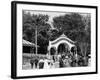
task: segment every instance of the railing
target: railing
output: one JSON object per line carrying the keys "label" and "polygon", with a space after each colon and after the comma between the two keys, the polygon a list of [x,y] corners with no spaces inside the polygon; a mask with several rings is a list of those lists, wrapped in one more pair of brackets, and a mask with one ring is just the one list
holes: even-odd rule
{"label": "railing", "polygon": [[40,57],[45,57],[47,56],[43,54],[39,54],[29,53],[23,53],[22,55],[23,57],[27,57],[31,58],[32,57],[37,57],[35,56]]}

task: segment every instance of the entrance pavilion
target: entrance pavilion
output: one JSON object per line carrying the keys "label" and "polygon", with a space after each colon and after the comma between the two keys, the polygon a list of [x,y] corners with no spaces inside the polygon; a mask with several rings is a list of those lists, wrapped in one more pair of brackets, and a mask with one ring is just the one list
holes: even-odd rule
{"label": "entrance pavilion", "polygon": [[48,51],[48,55],[56,55],[62,52],[70,51],[72,47],[75,47],[75,43],[77,42],[75,42],[70,39],[64,34],[63,34],[55,40],[53,41],[49,41]]}

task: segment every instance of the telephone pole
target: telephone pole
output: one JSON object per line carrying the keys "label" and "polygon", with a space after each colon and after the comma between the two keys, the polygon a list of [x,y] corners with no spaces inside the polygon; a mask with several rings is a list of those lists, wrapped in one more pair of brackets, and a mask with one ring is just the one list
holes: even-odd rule
{"label": "telephone pole", "polygon": [[36,54],[37,56],[37,51],[38,53],[37,48],[37,23],[36,25],[35,35],[35,39],[36,49]]}

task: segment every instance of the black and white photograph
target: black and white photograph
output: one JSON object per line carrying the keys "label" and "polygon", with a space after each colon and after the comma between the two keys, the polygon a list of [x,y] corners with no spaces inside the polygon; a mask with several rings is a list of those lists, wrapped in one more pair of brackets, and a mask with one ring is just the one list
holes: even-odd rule
{"label": "black and white photograph", "polygon": [[[97,28],[97,7],[95,6],[90,6],[72,5],[56,4],[36,3],[27,3],[14,2],[13,5],[13,15],[15,15],[16,16],[12,18],[13,26],[12,24],[13,30],[13,41],[15,45],[13,45],[13,49],[12,58],[15,61],[11,61],[13,62],[13,69],[12,73],[14,73],[14,77],[23,77],[38,77],[45,76],[43,77],[50,76],[54,76],[54,75],[58,76],[63,75],[86,74],[97,73],[97,41],[97,32],[96,34]],[[14,29],[13,25],[14,26],[16,27]]]}
{"label": "black and white photograph", "polygon": [[23,53],[22,57],[23,60],[22,69],[46,69],[59,68],[78,67],[87,67],[91,66],[91,14],[87,13],[83,13],[67,12],[63,13],[65,12],[40,11],[23,10],[23,32],[22,41]]}

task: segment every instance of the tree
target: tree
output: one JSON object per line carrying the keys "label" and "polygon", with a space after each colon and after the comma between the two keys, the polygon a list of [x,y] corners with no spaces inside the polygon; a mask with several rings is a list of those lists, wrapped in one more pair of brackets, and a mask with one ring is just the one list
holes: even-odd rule
{"label": "tree", "polygon": [[78,31],[82,31],[84,28],[85,27],[83,21],[82,20],[82,16],[80,14],[76,13],[69,13],[71,14],[66,14],[63,16],[61,16],[53,18],[54,23],[53,21],[53,23],[54,27],[58,29],[60,31],[65,32],[63,33],[68,32],[75,31],[73,32]]}
{"label": "tree", "polygon": [[35,43],[35,35],[36,37],[35,31],[37,31],[37,36],[38,40],[37,38],[38,44],[40,46],[42,45],[40,44],[44,45],[42,44],[41,40],[44,40],[45,42],[45,39],[41,33],[41,31],[45,31],[49,30],[50,26],[47,22],[48,22],[49,16],[47,15],[38,14],[38,15],[28,13],[30,12],[27,13],[23,12],[23,38],[33,43]]}
{"label": "tree", "polygon": [[67,14],[66,14],[62,16],[54,17],[53,20],[53,24],[56,29],[60,31],[59,32],[63,33],[68,37],[73,40],[77,42],[77,46],[80,47],[81,51],[81,55],[85,56],[86,57],[88,52],[89,53],[90,53],[91,47],[90,42],[91,44],[91,39],[90,41],[91,37],[91,24],[90,26],[91,22],[91,19],[90,14],[84,15],[77,13],[69,13]]}
{"label": "tree", "polygon": [[[33,36],[34,37],[35,36],[35,31],[37,26],[37,35],[39,35],[41,31],[46,30],[50,28],[50,25],[47,22],[49,18],[49,16],[48,15],[42,15],[43,14],[35,15],[35,14],[25,13],[25,12],[23,13],[23,35],[27,35],[27,33],[30,33],[31,38]],[[32,42],[32,40],[35,40],[33,39],[31,40],[29,39],[29,41],[31,41]],[[33,41],[34,42],[34,41]]]}

